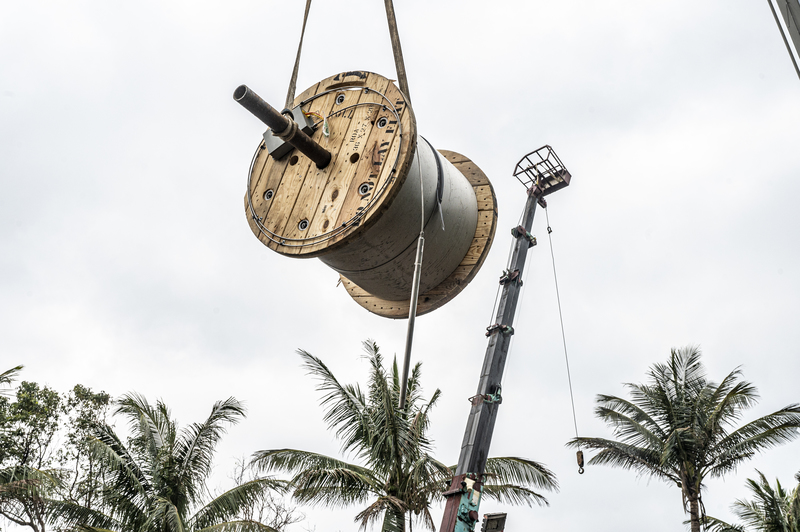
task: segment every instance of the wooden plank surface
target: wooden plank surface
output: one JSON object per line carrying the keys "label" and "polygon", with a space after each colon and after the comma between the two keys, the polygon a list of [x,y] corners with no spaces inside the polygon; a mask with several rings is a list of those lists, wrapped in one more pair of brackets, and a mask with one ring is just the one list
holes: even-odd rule
{"label": "wooden plank surface", "polygon": [[[251,174],[251,193],[253,209],[270,235],[263,235],[246,206],[249,226],[262,242],[279,253],[290,255],[317,256],[344,244],[348,238],[354,238],[374,223],[398,193],[413,158],[412,139],[416,138],[416,126],[411,109],[405,105],[401,94],[391,81],[382,76],[362,71],[351,71],[337,74],[319,82],[302,93],[295,100],[294,105],[303,104],[302,110],[329,118],[331,137],[324,137],[321,124],[311,136],[333,155],[331,162],[325,169],[320,169],[295,149],[277,161],[267,155],[265,150],[258,154]],[[371,185],[368,194],[359,194],[359,186],[363,183]],[[375,125],[381,117],[389,118],[387,127],[380,128]],[[263,199],[267,189],[275,193],[270,201]],[[392,102],[396,105],[401,123],[391,111]],[[309,221],[305,230],[298,227],[302,220]],[[390,174],[396,158],[397,172]],[[388,186],[379,194],[382,184],[389,182]],[[405,138],[400,142],[400,124]],[[344,101],[336,102],[338,95],[343,95]]]}
{"label": "wooden plank surface", "polygon": [[[339,126],[336,119],[332,120],[332,128],[339,129],[343,138],[338,160],[340,168],[328,183],[323,195],[324,201],[316,206],[314,216],[313,235],[321,235],[349,220],[353,215],[346,212],[347,198],[351,195],[357,195],[361,181],[356,175],[370,172],[370,162],[367,153],[369,137],[379,128],[373,127],[375,116],[380,107],[369,105],[364,105],[346,112],[352,117],[348,119],[348,127]],[[372,103],[379,104],[381,99],[377,92],[354,91],[359,95],[359,103]],[[384,92],[389,84],[389,80],[381,77],[369,84],[378,92]],[[327,247],[330,243],[325,242],[320,244],[311,244],[304,249],[305,252],[313,252]],[[330,244],[346,236],[350,233],[344,233]]]}
{"label": "wooden plank surface", "polygon": [[[329,187],[353,165],[341,155],[347,148],[347,133],[354,118],[344,115],[329,119],[331,136],[326,139],[321,133],[321,126],[313,138],[321,144],[325,144],[332,156],[331,163],[324,169],[313,168],[300,190],[290,217],[290,225],[284,230],[288,238],[299,239],[313,239],[333,228],[326,227],[316,216],[321,201]],[[312,104],[322,100],[319,110],[313,109],[323,116],[327,116],[338,107],[343,108],[359,103],[361,91],[343,91],[331,93],[313,101]],[[304,231],[298,230],[297,225],[303,219],[309,220],[309,227]],[[294,247],[283,252],[301,254],[303,250],[301,247]],[[340,94],[345,99],[339,104],[335,103]]]}

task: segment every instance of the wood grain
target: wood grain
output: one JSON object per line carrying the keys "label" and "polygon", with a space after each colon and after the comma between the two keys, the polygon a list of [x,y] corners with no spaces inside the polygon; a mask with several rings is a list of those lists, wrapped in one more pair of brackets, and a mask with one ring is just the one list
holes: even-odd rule
{"label": "wood grain", "polygon": [[[249,193],[253,213],[245,196],[245,208],[251,230],[266,245],[281,254],[307,257],[318,256],[344,245],[372,226],[391,204],[402,186],[413,158],[416,123],[411,109],[405,103],[399,89],[388,79],[377,74],[360,71],[351,71],[337,74],[319,82],[299,95],[293,102],[307,112],[328,118],[331,135],[325,138],[320,124],[311,137],[332,154],[331,164],[321,170],[299,151],[293,150],[279,160],[274,159],[263,149],[258,153],[251,172]],[[359,186],[365,183],[371,185],[368,194],[359,194]],[[267,190],[273,190],[272,200],[263,199]],[[379,128],[379,120],[384,116],[389,124]],[[396,109],[398,116],[390,111]]]}

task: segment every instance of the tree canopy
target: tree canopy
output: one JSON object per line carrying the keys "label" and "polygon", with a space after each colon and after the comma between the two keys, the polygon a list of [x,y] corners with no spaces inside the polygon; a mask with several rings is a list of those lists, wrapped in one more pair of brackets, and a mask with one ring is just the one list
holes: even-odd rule
{"label": "tree canopy", "polygon": [[139,394],[128,394],[118,401],[115,413],[128,418],[131,436],[124,442],[110,425],[95,425],[93,431],[92,450],[99,459],[106,476],[100,495],[102,500],[101,510],[91,510],[79,505],[64,503],[58,505],[58,516],[84,530],[113,530],[121,532],[275,531],[271,527],[255,521],[238,519],[239,514],[249,506],[257,503],[267,491],[284,489],[281,482],[266,478],[245,482],[207,501],[206,480],[210,474],[216,446],[230,424],[235,423],[245,415],[244,406],[233,398],[215,403],[206,421],[180,428],[166,405],[159,400],[154,406]]}
{"label": "tree canopy", "polygon": [[[291,475],[290,486],[295,497],[299,502],[332,506],[363,505],[355,519],[363,528],[382,520],[382,531],[403,531],[414,515],[426,528],[435,529],[430,510],[432,502],[439,499],[455,470],[432,456],[433,445],[427,434],[430,424],[429,413],[442,394],[437,388],[426,401],[422,395],[420,363],[412,369],[408,382],[407,399],[404,406],[399,406],[400,380],[396,359],[388,371],[384,366],[383,357],[375,342],[367,341],[363,343],[370,369],[366,392],[357,384],[341,384],[320,359],[302,350],[298,351],[308,372],[319,380],[318,388],[323,394],[321,403],[325,410],[324,419],[342,443],[342,452],[355,458],[354,462],[296,449],[263,450],[254,454],[254,462],[264,470],[284,471]],[[483,496],[517,504],[547,504],[546,498],[533,489],[555,490],[558,486],[554,474],[541,464],[521,457],[489,458]]]}
{"label": "tree canopy", "polygon": [[753,406],[758,398],[757,390],[752,384],[741,379],[741,370],[737,367],[718,383],[708,380],[698,347],[688,347],[681,349],[673,349],[667,363],[655,364],[648,373],[649,384],[626,384],[632,400],[609,395],[598,395],[595,414],[611,427],[616,439],[575,437],[568,445],[600,451],[588,463],[630,469],[676,484],[681,490],[685,510],[690,513],[692,532],[699,532],[702,518],[702,493],[705,477],[721,477],[758,452],[796,439],[800,425],[800,405],[792,404],[770,414],[736,427],[743,411]]}

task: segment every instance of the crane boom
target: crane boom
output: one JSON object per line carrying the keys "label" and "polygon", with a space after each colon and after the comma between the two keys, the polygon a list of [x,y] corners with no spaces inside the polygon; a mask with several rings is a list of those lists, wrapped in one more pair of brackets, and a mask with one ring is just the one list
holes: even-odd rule
{"label": "crane boom", "polygon": [[514,330],[513,323],[522,284],[522,276],[528,250],[536,244],[536,239],[531,234],[537,204],[546,206],[544,196],[568,185],[571,177],[550,146],[545,146],[523,157],[514,174],[527,188],[527,198],[522,217],[522,224],[511,231],[515,239],[512,244],[512,253],[509,265],[500,280],[502,291],[493,324],[487,328],[488,343],[479,381],[477,394],[471,398],[471,409],[468,419],[456,471],[449,488],[444,494],[447,500],[440,532],[472,532],[479,517],[478,511],[480,503],[482,481],[499,405],[502,401],[501,384],[505,364]]}

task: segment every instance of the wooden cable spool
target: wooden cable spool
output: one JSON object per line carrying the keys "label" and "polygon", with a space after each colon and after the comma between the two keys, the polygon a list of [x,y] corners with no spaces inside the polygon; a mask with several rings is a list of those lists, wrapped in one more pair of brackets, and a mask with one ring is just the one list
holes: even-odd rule
{"label": "wooden cable spool", "polygon": [[[351,297],[364,308],[383,317],[402,318],[408,317],[417,238],[423,223],[426,243],[421,276],[417,314],[422,315],[444,305],[464,289],[482,265],[491,246],[497,223],[497,203],[491,183],[482,171],[467,157],[452,151],[436,150],[418,134],[413,111],[392,81],[377,74],[352,70],[324,79],[295,98],[293,105],[316,122],[311,138],[332,156],[321,168],[296,148],[276,159],[268,153],[265,141],[257,149],[250,170],[244,206],[252,232],[269,248],[285,256],[300,258],[317,257],[340,274],[341,280]],[[324,136],[322,118],[326,118],[330,136]],[[233,97],[239,100],[241,87]]]}

